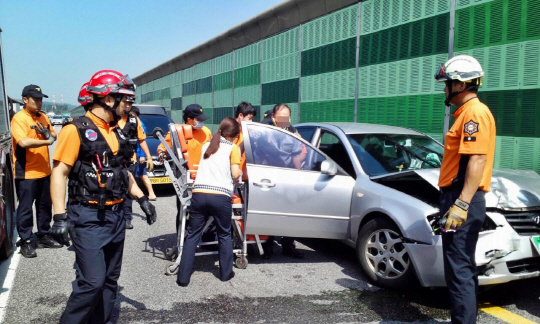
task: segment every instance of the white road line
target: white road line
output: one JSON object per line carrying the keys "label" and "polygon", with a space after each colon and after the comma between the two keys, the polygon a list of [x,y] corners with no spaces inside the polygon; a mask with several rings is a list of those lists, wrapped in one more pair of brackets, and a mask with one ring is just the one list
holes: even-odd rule
{"label": "white road line", "polygon": [[16,271],[21,255],[19,252],[20,248],[18,247],[13,253],[8,260],[5,260],[7,268],[7,273],[5,274],[5,278],[2,286],[2,290],[0,294],[0,323],[2,323],[7,309],[9,297],[14,280]]}

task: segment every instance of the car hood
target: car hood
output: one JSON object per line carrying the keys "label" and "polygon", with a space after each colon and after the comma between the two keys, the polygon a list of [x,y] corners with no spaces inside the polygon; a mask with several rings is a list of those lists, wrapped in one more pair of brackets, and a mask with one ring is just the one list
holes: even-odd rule
{"label": "car hood", "polygon": [[[509,209],[513,210],[518,209],[527,209],[536,207],[540,208],[540,177],[536,172],[529,170],[517,170],[495,169],[492,174],[491,191],[486,194],[486,205],[488,208]],[[419,176],[432,185],[433,187],[438,189],[438,182],[440,169],[426,169],[413,171]]]}

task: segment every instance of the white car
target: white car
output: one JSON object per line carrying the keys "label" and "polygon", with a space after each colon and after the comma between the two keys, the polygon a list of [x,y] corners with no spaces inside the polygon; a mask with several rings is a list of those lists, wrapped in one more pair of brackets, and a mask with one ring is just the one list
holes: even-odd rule
{"label": "white car", "polygon": [[[441,144],[425,134],[406,128],[381,125],[354,123],[304,123],[296,126],[302,138],[268,125],[242,122],[249,180],[246,231],[250,234],[337,239],[356,249],[361,267],[372,280],[380,286],[395,288],[406,286],[418,280],[425,287],[445,286],[442,253],[442,238],[432,230],[431,223],[439,212],[439,189],[437,185],[443,151]],[[533,171],[505,170],[494,170],[490,192],[486,194],[487,212],[477,245],[476,254],[480,285],[487,285],[540,276],[540,176]],[[301,165],[294,165],[294,154],[306,154]]]}
{"label": "white car", "polygon": [[64,121],[64,117],[60,115],[57,115],[50,117],[50,121],[52,125],[63,125]]}

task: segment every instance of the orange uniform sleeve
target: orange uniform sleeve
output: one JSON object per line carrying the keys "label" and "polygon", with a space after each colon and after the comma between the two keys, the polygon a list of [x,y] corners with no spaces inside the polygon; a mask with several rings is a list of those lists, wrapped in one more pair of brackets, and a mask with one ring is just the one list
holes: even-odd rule
{"label": "orange uniform sleeve", "polygon": [[495,136],[495,134],[491,134],[492,125],[490,124],[493,122],[485,110],[479,109],[472,112],[470,108],[463,120],[462,131],[462,135],[460,141],[459,154],[465,154],[469,155],[474,154],[480,154],[482,155],[487,154],[490,142],[490,138]]}
{"label": "orange uniform sleeve", "polygon": [[140,120],[139,117],[135,117],[137,118],[137,138],[139,141],[144,140],[146,139],[146,135],[143,128]]}
{"label": "orange uniform sleeve", "polygon": [[24,119],[20,118],[19,119],[17,115],[15,115],[12,120],[11,124],[12,138],[15,146],[22,140],[28,138],[28,130],[30,129]]}
{"label": "orange uniform sleeve", "polygon": [[230,161],[231,165],[233,164],[237,164],[239,165],[241,161],[241,156],[240,149],[237,144],[234,144],[232,149],[230,157]]}
{"label": "orange uniform sleeve", "polygon": [[[171,143],[170,130],[165,137],[165,140],[169,146],[169,148],[172,144]],[[167,152],[166,148],[165,147],[161,142],[158,146],[157,151],[163,151]]]}
{"label": "orange uniform sleeve", "polygon": [[63,127],[59,134],[54,153],[53,160],[62,162],[70,166],[74,165],[78,157],[79,150],[80,144],[80,140],[78,132],[75,126],[71,124]]}

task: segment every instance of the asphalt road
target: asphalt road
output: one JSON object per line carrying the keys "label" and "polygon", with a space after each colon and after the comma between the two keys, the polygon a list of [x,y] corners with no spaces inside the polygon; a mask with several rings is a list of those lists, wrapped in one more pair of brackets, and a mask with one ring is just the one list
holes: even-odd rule
{"label": "asphalt road", "polygon": [[[299,260],[281,255],[279,247],[276,243],[274,258],[266,261],[257,255],[250,255],[247,270],[235,269],[236,277],[225,284],[218,279],[217,256],[198,257],[190,285],[185,288],[176,286],[175,277],[166,276],[163,271],[168,263],[164,258],[164,250],[175,243],[174,227],[176,210],[172,187],[156,188],[158,199],[155,203],[158,213],[158,222],[151,226],[147,224],[138,204],[134,204],[134,229],[127,232],[119,292],[114,318],[117,323],[365,323],[405,323],[437,323],[449,321],[447,290],[418,288],[405,291],[397,291],[382,289],[368,283],[357,263],[354,250],[335,241],[308,239],[299,241],[298,248],[305,252],[305,259]],[[71,248],[56,249],[38,249],[38,258],[28,259],[21,257],[11,291],[4,323],[57,323],[71,291],[71,283],[75,277],[73,266],[75,256]],[[534,322],[540,322],[540,280],[536,278],[497,286],[481,293],[479,299]],[[478,323],[505,323],[500,319],[481,311],[478,319]]]}

